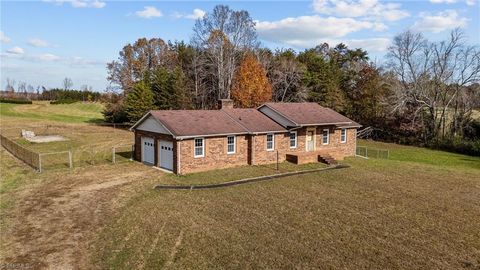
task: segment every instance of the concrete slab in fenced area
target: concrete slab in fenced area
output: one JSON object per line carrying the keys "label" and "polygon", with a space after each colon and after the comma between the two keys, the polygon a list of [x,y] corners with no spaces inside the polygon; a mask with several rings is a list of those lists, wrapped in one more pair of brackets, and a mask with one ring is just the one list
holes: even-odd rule
{"label": "concrete slab in fenced area", "polygon": [[37,136],[28,138],[24,138],[30,142],[37,143],[44,143],[60,141],[67,141],[68,139],[62,136],[58,135],[46,135],[42,136]]}

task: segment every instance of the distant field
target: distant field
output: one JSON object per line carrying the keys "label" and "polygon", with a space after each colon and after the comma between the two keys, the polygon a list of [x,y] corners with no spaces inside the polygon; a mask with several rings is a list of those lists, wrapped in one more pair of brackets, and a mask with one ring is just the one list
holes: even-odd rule
{"label": "distant field", "polygon": [[79,102],[71,104],[66,104],[52,105],[45,101],[46,102],[34,102],[34,104],[16,104],[0,103],[0,115],[2,124],[9,124],[13,120],[17,120],[22,122],[29,121],[33,122],[38,121],[44,122],[47,121],[51,121],[69,123],[78,123],[101,122],[103,117],[101,113],[103,109],[103,105],[99,103],[87,103]]}

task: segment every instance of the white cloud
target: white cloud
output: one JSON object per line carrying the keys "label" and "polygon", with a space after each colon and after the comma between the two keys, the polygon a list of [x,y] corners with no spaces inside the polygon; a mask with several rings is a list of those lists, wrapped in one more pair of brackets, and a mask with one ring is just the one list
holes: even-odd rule
{"label": "white cloud", "polygon": [[102,8],[106,6],[106,2],[105,2],[98,0],[42,0],[45,2],[49,2],[54,3],[57,5],[62,5],[65,3],[70,3],[71,6],[75,8]]}
{"label": "white cloud", "polygon": [[159,17],[163,16],[162,12],[154,7],[152,6],[145,6],[143,10],[140,11],[136,11],[135,14],[139,17],[150,19],[149,18]]}
{"label": "white cloud", "polygon": [[257,22],[256,27],[260,38],[274,42],[283,43],[295,46],[305,47],[318,45],[320,40],[335,39],[343,37],[351,33],[368,29],[376,31],[382,31],[386,28],[385,24],[359,20],[351,18],[340,18],[332,17],[324,18],[318,15],[304,16],[283,19],[279,21],[267,22],[269,21]]}
{"label": "white cloud", "polygon": [[192,13],[192,14],[187,15],[186,18],[193,19],[199,19],[204,17],[206,13],[206,12],[200,9],[194,9]]}
{"label": "white cloud", "polygon": [[25,53],[24,49],[23,49],[20,47],[16,46],[10,49],[6,50],[7,53],[12,54],[19,55],[23,55]]}
{"label": "white cloud", "polygon": [[476,4],[477,0],[466,0],[466,4],[469,6],[472,6]]}
{"label": "white cloud", "polygon": [[459,27],[464,27],[468,24],[468,19],[464,17],[460,17],[456,10],[448,10],[434,14],[424,12],[420,13],[420,20],[416,22],[413,26],[416,30],[437,33],[447,30],[453,29]]}
{"label": "white cloud", "polygon": [[316,13],[332,15],[340,17],[348,17],[353,18],[358,17],[382,19],[389,21],[396,21],[409,16],[409,13],[401,8],[400,4],[392,3],[383,4],[375,0],[313,0],[312,8]]}
{"label": "white cloud", "polygon": [[200,19],[204,17],[206,13],[204,10],[196,8],[196,9],[193,10],[191,14],[187,14],[178,12],[173,12],[172,15],[173,17],[178,19],[182,18],[193,19],[193,20]]}
{"label": "white cloud", "polygon": [[[10,50],[7,50],[7,53],[1,53],[0,57],[7,59],[15,59],[30,62],[52,63],[53,62],[67,65],[71,67],[81,67],[79,68],[90,66],[103,66],[107,63],[104,61],[96,60],[92,59],[88,59],[81,57],[76,56],[72,57],[63,57],[53,54],[49,53],[39,54],[25,54],[23,50],[19,48],[20,50],[14,48],[18,47],[15,47]],[[12,51],[15,49],[15,52]]]}
{"label": "white cloud", "polygon": [[[388,38],[371,38],[367,39],[352,39],[344,41],[343,42],[349,46],[351,48],[361,48],[369,52],[385,52],[390,44],[391,40]],[[338,42],[334,43],[331,44],[338,44]]]}
{"label": "white cloud", "polygon": [[47,42],[47,41],[37,38],[32,38],[34,39],[30,39],[28,42],[29,45],[35,47],[49,47],[52,45]]}
{"label": "white cloud", "polygon": [[61,57],[53,54],[47,53],[43,54],[28,56],[27,59],[32,59],[30,60],[38,61],[49,62],[58,61],[62,59]]}
{"label": "white cloud", "polygon": [[5,43],[7,43],[11,41],[11,39],[2,32],[4,31],[0,31],[0,42]]}

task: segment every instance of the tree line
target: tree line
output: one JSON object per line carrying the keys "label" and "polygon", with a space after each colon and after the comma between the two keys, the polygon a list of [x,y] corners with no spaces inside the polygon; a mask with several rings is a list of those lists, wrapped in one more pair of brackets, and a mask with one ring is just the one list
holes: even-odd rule
{"label": "tree line", "polygon": [[64,103],[71,103],[79,101],[88,102],[107,101],[112,99],[112,93],[101,93],[93,90],[92,86],[86,85],[82,85],[79,90],[72,89],[73,85],[72,79],[67,77],[62,80],[62,88],[54,88],[48,89],[43,86],[37,86],[35,89],[32,85],[20,80],[16,85],[16,81],[6,77],[6,84],[5,91],[0,91],[0,97],[15,101],[48,100],[57,102],[57,104]]}
{"label": "tree line", "polygon": [[456,28],[445,41],[431,42],[420,33],[405,31],[396,36],[388,50],[384,65],[378,66],[370,61],[367,51],[360,48],[348,48],[345,44],[330,45],[326,43],[298,52],[291,49],[270,49],[262,47],[258,40],[254,21],[246,10],[235,11],[224,5],[219,5],[194,24],[192,38],[188,43],[181,41],[165,41],[160,38],[142,38],[123,47],[118,58],[107,65],[108,79],[118,94],[109,101],[104,112],[105,119],[110,122],[135,122],[150,109],[216,109],[218,99],[227,98],[233,99],[237,107],[254,107],[266,101],[287,102],[311,101],[333,109],[366,126],[370,126],[376,138],[404,143],[428,145],[461,144],[465,148],[476,148],[480,154],[480,124],[477,116],[480,105],[480,53],[477,46],[469,46],[463,33]]}

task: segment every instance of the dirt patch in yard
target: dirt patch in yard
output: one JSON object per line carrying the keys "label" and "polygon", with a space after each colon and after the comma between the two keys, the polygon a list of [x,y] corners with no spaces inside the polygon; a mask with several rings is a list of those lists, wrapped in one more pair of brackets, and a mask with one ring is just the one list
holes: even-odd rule
{"label": "dirt patch in yard", "polygon": [[162,173],[136,163],[113,166],[114,165],[78,169],[71,173],[61,173],[37,176],[47,179],[40,184],[30,185],[15,194],[16,206],[10,214],[10,219],[13,223],[2,233],[2,245],[4,249],[0,262],[7,264],[28,266],[34,269],[93,269],[88,260],[88,253],[92,237],[105,223],[116,209],[122,206],[124,201],[140,190],[149,189],[152,185],[148,179],[156,179]]}
{"label": "dirt patch in yard", "polygon": [[47,143],[51,142],[64,141],[69,140],[64,137],[59,135],[45,135],[43,136],[28,137],[24,139],[28,140],[27,141],[35,143]]}

